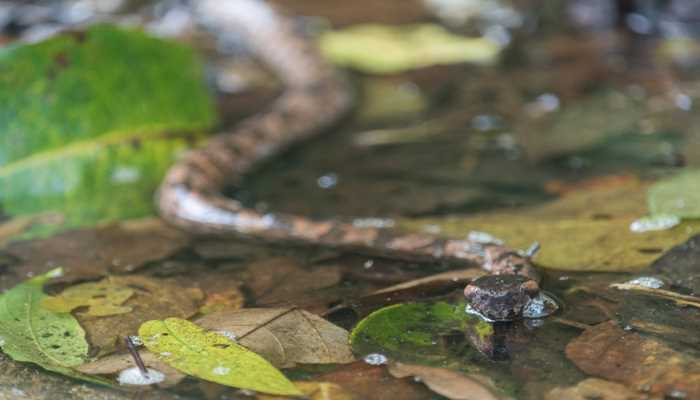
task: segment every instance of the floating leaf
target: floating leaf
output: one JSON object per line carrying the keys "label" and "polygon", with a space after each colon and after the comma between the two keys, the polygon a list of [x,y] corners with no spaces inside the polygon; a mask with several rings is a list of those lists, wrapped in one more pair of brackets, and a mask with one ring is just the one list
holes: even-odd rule
{"label": "floating leaf", "polygon": [[228,332],[239,338],[238,343],[261,355],[274,365],[281,368],[294,366],[298,363],[307,364],[346,363],[354,360],[348,344],[348,332],[341,328],[311,313],[298,309],[273,308],[269,309],[257,308],[250,308],[231,311],[224,311],[211,314],[197,320],[197,324],[207,329]]}
{"label": "floating leaf", "polygon": [[188,321],[175,318],[169,318],[163,321],[157,320],[145,322],[139,329],[139,334],[142,338],[146,347],[171,366],[188,374],[206,380],[229,386],[272,394],[298,396],[304,394],[278,370],[260,356],[220,334],[206,331],[200,327]]}
{"label": "floating leaf", "polygon": [[478,327],[483,325],[488,330],[488,324],[476,317],[466,313],[464,303],[450,304],[443,302],[435,303],[411,303],[394,305],[377,310],[358,323],[351,333],[350,342],[354,352],[361,355],[377,352],[403,360],[421,360],[438,357],[443,357],[447,355],[445,347],[441,345],[439,339],[441,335],[446,335],[454,331],[463,331],[468,327]]}
{"label": "floating leaf", "polygon": [[[41,43],[6,47],[0,53],[0,104],[0,176],[0,200],[5,211],[13,215],[34,213],[46,210],[58,210],[66,215],[68,225],[73,226],[108,219],[142,216],[152,212],[152,193],[177,153],[189,147],[198,134],[214,124],[214,114],[211,100],[204,84],[203,69],[193,50],[183,45],[149,37],[145,34],[99,24],[83,32],[60,34]],[[195,132],[193,137],[176,136],[173,132]]]}
{"label": "floating leaf", "polygon": [[700,170],[687,170],[671,178],[660,181],[650,187],[648,191],[648,197],[649,209],[652,214],[668,214],[677,216],[683,218],[700,218]]}
{"label": "floating leaf", "polygon": [[450,64],[468,62],[482,64],[493,63],[501,49],[495,42],[482,38],[468,38],[452,34],[442,27],[434,24],[424,24],[395,26],[366,24],[353,26],[340,31],[327,32],[321,37],[320,44],[323,54],[337,64],[348,66],[370,73],[392,73],[439,64]]}
{"label": "floating leaf", "polygon": [[3,351],[15,360],[35,363],[46,369],[66,375],[77,377],[82,375],[70,369],[85,362],[88,352],[88,344],[85,338],[85,333],[75,318],[70,313],[57,313],[41,308],[41,302],[46,296],[43,292],[43,285],[50,279],[60,273],[60,268],[46,274],[38,276],[18,285],[0,296],[0,345]]}
{"label": "floating leaf", "polygon": [[70,312],[79,307],[88,307],[87,311],[79,313],[84,317],[100,317],[126,313],[130,312],[133,308],[121,305],[132,296],[134,292],[132,288],[113,284],[108,281],[99,281],[101,282],[86,283],[73,286],[66,289],[57,296],[53,296],[44,298],[41,303],[44,308],[54,312],[63,313]]}

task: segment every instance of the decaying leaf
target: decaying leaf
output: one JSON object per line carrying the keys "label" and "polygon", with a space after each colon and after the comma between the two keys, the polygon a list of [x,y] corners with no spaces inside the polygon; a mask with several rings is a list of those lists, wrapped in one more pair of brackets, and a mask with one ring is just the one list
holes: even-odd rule
{"label": "decaying leaf", "polygon": [[671,178],[657,182],[649,188],[648,195],[649,208],[652,214],[669,214],[684,218],[700,218],[700,170],[686,170]]}
{"label": "decaying leaf", "polygon": [[495,394],[495,388],[493,383],[487,377],[479,375],[467,375],[444,368],[438,368],[412,364],[397,363],[390,364],[388,368],[390,373],[397,378],[403,378],[409,376],[413,376],[428,387],[433,391],[452,400],[499,400],[503,398]]}
{"label": "decaying leaf", "polygon": [[377,25],[368,24],[354,26],[341,31],[328,32],[321,37],[320,46],[324,55],[336,63],[372,73],[391,73],[438,64],[449,64],[467,62],[484,64],[494,62],[500,50],[496,43],[484,38],[470,38],[453,35],[439,25],[427,24],[394,27],[386,25]]}
{"label": "decaying leaf", "polygon": [[[294,385],[310,400],[351,400],[354,398],[339,385],[334,383],[322,382],[294,381]],[[272,396],[270,395],[260,394],[255,397],[256,400],[274,400],[288,398],[286,397]]]}
{"label": "decaying leaf", "polygon": [[424,385],[416,385],[412,379],[397,379],[392,377],[383,365],[377,366],[368,364],[363,361],[359,361],[343,365],[316,378],[320,381],[331,382],[340,385],[351,393],[354,399],[379,400],[391,399],[412,400],[430,399],[431,393]]}
{"label": "decaying leaf", "polygon": [[198,325],[210,330],[230,332],[239,338],[238,343],[261,355],[274,365],[280,368],[291,367],[297,364],[347,363],[354,360],[348,342],[348,332],[341,328],[311,313],[299,309],[271,308],[251,308],[232,311],[223,311],[204,316],[196,321]]}
{"label": "decaying leaf", "polygon": [[604,400],[653,400],[647,396],[631,390],[621,384],[600,379],[594,378],[589,378],[580,382],[574,386],[564,388],[560,387],[553,389],[545,396],[545,400],[587,400],[591,399]]}
{"label": "decaying leaf", "polygon": [[677,351],[656,340],[643,337],[637,333],[625,331],[613,321],[599,324],[585,331],[566,346],[566,356],[587,374],[623,383],[629,387],[656,396],[685,396],[685,398],[700,398],[700,362],[692,356]]}
{"label": "decaying leaf", "polygon": [[[99,359],[95,361],[78,366],[76,370],[86,374],[95,375],[116,375],[120,372],[126,369],[136,367],[133,359],[130,354],[114,354]],[[152,353],[146,350],[140,350],[139,354],[146,367],[160,372],[165,375],[165,379],[157,385],[160,387],[168,387],[176,385],[184,379],[185,375],[161,360]]]}
{"label": "decaying leaf", "polygon": [[257,305],[292,304],[301,307],[318,302],[319,294],[321,299],[325,297],[320,290],[337,284],[342,278],[339,266],[323,266],[312,269],[306,269],[293,259],[284,257],[275,257],[251,263],[247,268],[244,280]]}
{"label": "decaying leaf", "polygon": [[59,295],[47,297],[42,300],[42,306],[50,311],[62,313],[66,313],[80,307],[87,307],[86,311],[80,313],[82,317],[100,317],[127,313],[131,311],[131,307],[121,305],[132,296],[134,292],[130,287],[111,284],[107,279],[99,282],[87,283],[76,285],[63,290]]}
{"label": "decaying leaf", "polygon": [[564,270],[587,271],[630,271],[645,268],[662,253],[700,231],[700,222],[690,221],[668,230],[639,233],[632,232],[629,227],[632,222],[646,213],[641,185],[629,187],[572,194],[546,205],[528,209],[463,217],[451,217],[439,219],[403,220],[401,226],[412,231],[421,230],[426,226],[439,227],[442,235],[459,238],[471,231],[482,231],[504,240],[510,247],[523,249],[529,247],[532,242],[537,241],[541,244],[541,250],[534,259],[541,267]]}
{"label": "decaying leaf", "polygon": [[303,393],[279,371],[263,358],[221,334],[206,331],[200,327],[186,320],[174,318],[169,318],[162,321],[156,320],[146,322],[139,329],[139,333],[147,349],[156,354],[159,358],[173,367],[187,374],[206,380],[229,386],[272,394],[299,396]]}
{"label": "decaying leaf", "polygon": [[9,273],[0,275],[0,288],[8,288],[20,281],[29,274],[40,274],[58,266],[64,267],[64,276],[60,278],[61,282],[101,278],[110,273],[119,273],[132,272],[150,262],[171,256],[188,242],[186,235],[166,225],[160,219],[146,219],[123,222],[95,229],[82,229],[65,232],[46,239],[10,243],[4,251],[19,260],[18,264],[12,266]]}
{"label": "decaying leaf", "polygon": [[69,313],[57,313],[41,308],[41,302],[46,296],[43,292],[43,286],[49,279],[61,273],[59,268],[46,274],[35,277],[5,292],[0,298],[0,345],[3,351],[17,361],[32,362],[48,370],[75,377],[82,377],[71,368],[84,363],[88,354],[88,344],[85,338],[85,333],[75,318]]}
{"label": "decaying leaf", "polygon": [[127,275],[125,276],[109,276],[106,281],[113,285],[130,288],[135,293],[122,306],[132,308],[128,313],[97,318],[89,318],[78,313],[77,317],[87,333],[88,341],[101,354],[109,353],[114,350],[117,340],[128,335],[135,335],[140,325],[148,320],[171,317],[188,318],[196,314],[199,309],[199,303],[204,298],[200,289],[183,287],[168,280],[136,275]]}

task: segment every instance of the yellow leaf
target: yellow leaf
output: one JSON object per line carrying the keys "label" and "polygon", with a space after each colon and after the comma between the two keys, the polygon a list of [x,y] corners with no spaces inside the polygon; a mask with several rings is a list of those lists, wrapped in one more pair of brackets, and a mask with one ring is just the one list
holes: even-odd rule
{"label": "yellow leaf", "polygon": [[135,293],[131,288],[113,283],[108,280],[103,281],[80,284],[67,288],[57,296],[47,297],[42,302],[42,306],[50,311],[59,312],[69,312],[79,307],[88,307],[87,311],[80,314],[85,317],[100,317],[128,313],[133,309],[127,306],[121,306]]}
{"label": "yellow leaf", "polygon": [[186,320],[175,318],[169,318],[165,320],[154,320],[146,322],[139,327],[139,333],[147,349],[171,366],[187,374],[209,381],[229,386],[277,395],[299,396],[304,394],[278,370],[262,357],[240,345],[220,333],[210,332]]}

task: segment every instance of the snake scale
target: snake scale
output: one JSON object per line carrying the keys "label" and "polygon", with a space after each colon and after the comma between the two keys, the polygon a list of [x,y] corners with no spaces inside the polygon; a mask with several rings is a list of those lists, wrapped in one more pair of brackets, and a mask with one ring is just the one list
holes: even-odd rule
{"label": "snake scale", "polygon": [[222,30],[235,29],[256,57],[269,67],[283,83],[285,90],[267,109],[240,122],[233,129],[216,134],[205,145],[186,154],[168,171],[157,193],[157,205],[163,219],[191,233],[230,234],[270,241],[320,245],[338,249],[363,252],[404,259],[446,261],[482,267],[491,274],[518,275],[536,280],[537,275],[529,257],[500,244],[441,238],[425,234],[405,233],[387,228],[361,226],[338,220],[313,220],[302,216],[271,212],[261,213],[223,195],[223,189],[240,183],[243,176],[259,163],[283,151],[291,145],[327,130],[352,107],[352,94],[348,83],[338,71],[323,60],[315,43],[304,34],[295,21],[260,0],[238,0],[230,2],[232,6],[222,7],[220,0],[204,0],[197,3],[197,10],[212,25]]}

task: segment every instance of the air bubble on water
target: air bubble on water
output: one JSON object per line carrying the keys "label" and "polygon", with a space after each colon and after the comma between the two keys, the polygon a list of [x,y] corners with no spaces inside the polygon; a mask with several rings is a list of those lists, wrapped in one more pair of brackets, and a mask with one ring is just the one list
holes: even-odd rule
{"label": "air bubble on water", "polygon": [[536,102],[540,109],[546,112],[550,112],[555,111],[560,107],[560,102],[559,98],[554,94],[550,93],[546,93],[537,97]]}
{"label": "air bubble on water", "polygon": [[485,232],[477,231],[472,231],[466,236],[469,241],[481,244],[492,244],[501,245],[504,243],[501,239],[497,238],[490,234]]}
{"label": "air bubble on water", "polygon": [[668,395],[669,398],[674,399],[686,399],[687,397],[687,393],[678,389],[673,389]]}
{"label": "air bubble on water", "polygon": [[638,219],[630,224],[629,228],[632,232],[641,233],[651,231],[656,231],[669,229],[681,223],[680,217],[673,215],[657,215],[655,216],[645,217]]}
{"label": "air bubble on water", "polygon": [[556,301],[550,296],[544,292],[540,292],[539,294],[531,299],[523,309],[523,318],[535,319],[547,317],[555,312],[559,307]]}
{"label": "air bubble on water", "polygon": [[395,224],[394,220],[390,219],[374,218],[357,218],[352,221],[353,226],[357,228],[392,228]]}
{"label": "air bubble on water", "polygon": [[366,355],[363,359],[364,362],[370,365],[383,365],[387,363],[388,361],[387,357],[385,355],[378,353],[373,353]]}
{"label": "air bubble on water", "polygon": [[678,108],[684,111],[688,111],[692,110],[693,102],[692,98],[685,94],[681,93],[680,93],[675,96],[675,103]]}
{"label": "air bubble on water", "polygon": [[369,269],[373,267],[374,263],[374,260],[370,259],[366,261],[365,262],[363,265],[365,269]]}
{"label": "air bubble on water", "polygon": [[225,375],[229,373],[231,369],[226,367],[220,366],[216,366],[218,367],[213,368],[212,373],[216,375]]}
{"label": "air bubble on water", "polygon": [[135,335],[131,335],[130,337],[129,335],[129,339],[133,345],[137,346],[141,346],[144,344],[143,341],[140,336]]}
{"label": "air bubble on water", "polygon": [[165,376],[162,372],[148,368],[147,370],[147,374],[144,375],[140,369],[136,367],[132,367],[121,371],[117,379],[120,385],[149,385],[162,382],[165,380]]}
{"label": "air bubble on water", "polygon": [[328,189],[332,188],[336,186],[338,182],[338,175],[334,173],[330,173],[322,176],[317,179],[317,184],[320,188],[324,189]]}
{"label": "air bubble on water", "polygon": [[664,282],[660,279],[655,277],[642,276],[644,277],[639,277],[626,282],[624,283],[630,285],[634,285],[642,287],[654,289],[658,289],[664,286]]}
{"label": "air bubble on water", "polygon": [[237,341],[237,337],[235,333],[230,331],[222,330],[221,330],[213,332],[224,337],[230,340],[235,342]]}

